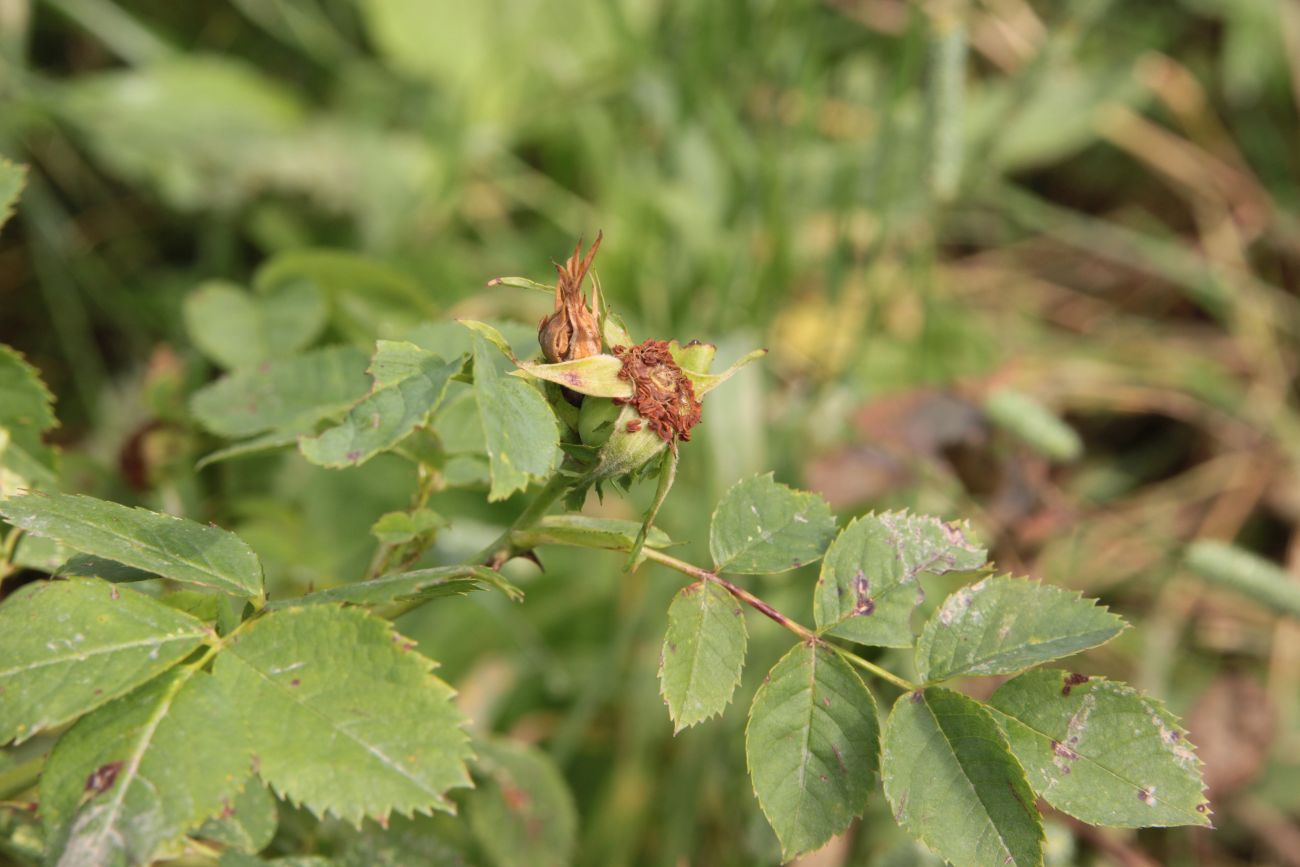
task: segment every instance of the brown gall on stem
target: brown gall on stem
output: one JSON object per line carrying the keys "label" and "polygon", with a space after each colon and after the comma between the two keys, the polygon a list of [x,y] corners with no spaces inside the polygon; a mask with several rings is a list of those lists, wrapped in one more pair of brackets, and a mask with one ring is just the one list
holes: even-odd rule
{"label": "brown gall on stem", "polygon": [[691,429],[702,419],[702,404],[695,396],[693,384],[673,359],[667,341],[648,340],[631,347],[615,346],[612,353],[623,362],[618,378],[631,382],[634,395],[629,399],[614,398],[615,404],[631,404],[653,432],[666,442],[689,441]]}
{"label": "brown gall on stem", "polygon": [[555,312],[541,321],[538,335],[539,343],[548,362],[555,363],[588,357],[600,353],[601,339],[598,316],[600,301],[598,288],[594,288],[590,309],[580,288],[604,236],[600,233],[584,257],[581,252],[581,239],[564,265],[555,264],[558,275],[555,296]]}

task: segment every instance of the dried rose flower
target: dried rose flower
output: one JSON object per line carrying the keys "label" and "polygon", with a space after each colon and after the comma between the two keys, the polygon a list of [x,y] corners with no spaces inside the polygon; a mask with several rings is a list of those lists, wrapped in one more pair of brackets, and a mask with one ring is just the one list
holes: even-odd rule
{"label": "dried rose flower", "polygon": [[591,307],[587,307],[586,295],[580,289],[604,235],[599,234],[585,256],[581,256],[581,239],[564,265],[556,265],[558,276],[555,292],[555,312],[540,322],[538,338],[544,355],[548,361],[553,363],[583,358],[598,354],[601,348],[601,338],[598,316],[600,300],[598,286],[593,288]]}

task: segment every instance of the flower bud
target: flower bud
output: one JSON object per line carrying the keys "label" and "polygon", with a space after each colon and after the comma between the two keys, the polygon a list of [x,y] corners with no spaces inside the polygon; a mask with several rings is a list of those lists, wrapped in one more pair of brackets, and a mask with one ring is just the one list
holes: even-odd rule
{"label": "flower bud", "polygon": [[600,448],[609,440],[617,420],[624,409],[607,398],[588,397],[584,401],[579,413],[578,429],[582,444],[595,448]]}

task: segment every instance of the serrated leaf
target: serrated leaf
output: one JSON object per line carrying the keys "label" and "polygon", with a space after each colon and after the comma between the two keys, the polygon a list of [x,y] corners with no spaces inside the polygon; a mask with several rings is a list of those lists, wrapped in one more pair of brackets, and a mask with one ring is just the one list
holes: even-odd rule
{"label": "serrated leaf", "polygon": [[516,602],[523,598],[523,593],[494,570],[481,566],[459,565],[424,569],[382,576],[369,580],[316,591],[301,597],[273,602],[268,607],[273,609],[304,605],[345,603],[353,605],[376,606],[417,601],[421,602],[436,598],[465,594],[494,587]]}
{"label": "serrated leaf", "polygon": [[727,491],[713,513],[710,531],[710,549],[716,571],[743,574],[766,574],[783,572],[821,559],[835,532],[835,519],[828,504],[819,495],[795,490],[775,482],[772,472],[742,480]]}
{"label": "serrated leaf", "polygon": [[882,761],[883,788],[900,825],[956,867],[987,867],[991,865],[1042,865],[1043,830],[1032,792],[1021,769],[991,714],[973,699],[940,687],[903,694],[896,702],[884,729]]}
{"label": "serrated leaf", "polygon": [[259,775],[276,790],[319,815],[329,812],[357,824],[365,817],[383,819],[391,813],[453,809],[446,791],[470,784],[465,762],[471,753],[461,714],[452,703],[453,689],[431,673],[434,665],[386,622],[355,607],[313,605],[275,611],[239,630],[216,660],[213,670],[245,722],[260,762]]}
{"label": "serrated leaf", "polygon": [[77,551],[103,557],[177,581],[208,587],[239,596],[261,597],[264,593],[261,565],[250,547],[233,533],[178,517],[80,495],[41,493],[0,500],[0,511],[11,523],[37,535],[51,537]]}
{"label": "serrated leaf", "polygon": [[955,592],[932,615],[923,630],[917,646],[916,658],[920,676],[929,683],[961,675],[989,675],[1013,673],[1102,644],[1119,634],[1126,627],[1122,619],[1078,593],[1024,579],[1005,576],[985,579]]}
{"label": "serrated leaf", "polygon": [[569,789],[555,764],[544,752],[525,744],[500,738],[475,741],[478,758],[473,771],[479,785],[466,797],[466,819],[479,844],[496,867],[565,867],[572,864],[577,830],[577,812]]}
{"label": "serrated leaf", "polygon": [[943,522],[936,518],[895,512],[868,515],[854,521],[839,534],[825,555],[814,596],[814,618],[820,632],[843,637],[862,644],[891,647],[909,647],[913,642],[910,617],[920,598],[919,574],[974,570],[986,563],[987,552],[970,539],[968,526]]}
{"label": "serrated leaf", "polygon": [[52,843],[50,863],[59,867],[141,865],[150,863],[160,847],[221,810],[224,804],[234,799],[251,772],[251,753],[226,696],[211,675],[191,670],[174,670],[85,717],[59,740],[42,775],[40,791],[41,813]]}
{"label": "serrated leaf", "polygon": [[272,359],[289,357],[315,339],[325,325],[328,311],[323,295],[313,284],[303,281],[286,283],[260,295],[255,295],[235,285],[218,281],[202,284],[185,298],[183,312],[186,329],[197,347],[212,361],[226,369],[249,367]]}
{"label": "serrated leaf", "polygon": [[1052,806],[1087,823],[1117,827],[1210,825],[1210,806],[1205,800],[1200,763],[1176,718],[1157,702],[1124,685],[1099,678],[1087,678],[1058,670],[1041,670],[1024,673],[1002,685],[989,701],[1035,791]]}
{"label": "serrated leaf", "polygon": [[192,836],[213,841],[246,853],[257,853],[270,844],[278,824],[278,813],[275,800],[267,788],[254,778],[246,783],[243,791],[223,806],[221,813],[216,817],[207,820],[196,830],[192,832]]}
{"label": "serrated leaf", "polygon": [[878,768],[880,730],[875,701],[856,673],[828,647],[800,642],[776,663],[755,695],[746,732],[746,757],[755,793],[778,838],[785,858],[818,848],[862,814]]}
{"label": "serrated leaf", "polygon": [[208,631],[202,622],[127,588],[117,588],[99,579],[78,579],[34,582],[19,589],[0,606],[0,744],[16,738],[23,741],[42,730],[58,726],[125,693],[171,667],[197,648]]}
{"label": "serrated leaf", "polygon": [[985,399],[983,408],[990,421],[1006,430],[1049,459],[1062,462],[1076,461],[1083,453],[1083,443],[1078,433],[1049,409],[1030,396],[1012,389],[997,389]]}
{"label": "serrated leaf", "polygon": [[315,350],[229,374],[197,391],[191,399],[191,410],[200,424],[213,433],[229,438],[250,437],[270,431],[305,430],[321,419],[344,412],[367,392],[371,384],[366,374],[367,355],[352,346],[334,346]]}
{"label": "serrated leaf", "polygon": [[[546,516],[524,530],[511,534],[515,544],[524,549],[550,544],[618,550],[630,550],[641,528],[640,522],[617,519],[598,518],[584,515],[565,514]],[[672,544],[671,540],[663,530],[655,527],[648,532],[646,546],[653,548],[663,548]]]}
{"label": "serrated leaf", "polygon": [[26,167],[12,162],[7,159],[0,158],[0,229],[3,227],[13,212],[26,179]]}
{"label": "serrated leaf", "polygon": [[729,703],[740,680],[745,658],[747,635],[742,609],[730,593],[715,583],[706,581],[689,585],[678,592],[669,607],[667,631],[661,653],[659,671],[661,691],[673,720],[675,733],[722,712]]}
{"label": "serrated leaf", "polygon": [[551,475],[558,466],[560,454],[558,422],[541,394],[526,382],[501,374],[497,367],[497,352],[491,341],[476,332],[474,340],[474,392],[484,435],[491,479],[488,500],[501,500],[526,487],[530,482],[543,480]]}
{"label": "serrated leaf", "polygon": [[0,465],[29,479],[35,474],[42,474],[49,482],[49,473],[54,464],[52,451],[43,443],[43,434],[59,425],[53,410],[54,399],[35,368],[25,360],[21,354],[7,345],[0,344],[0,428],[8,432],[7,443],[0,453]]}
{"label": "serrated leaf", "polygon": [[327,467],[355,466],[394,446],[418,427],[428,424],[430,416],[444,396],[448,382],[462,368],[459,360],[448,362],[412,343],[379,340],[369,370],[374,382],[371,392],[353,407],[340,425],[326,430],[318,436],[300,440],[300,450],[309,461]]}

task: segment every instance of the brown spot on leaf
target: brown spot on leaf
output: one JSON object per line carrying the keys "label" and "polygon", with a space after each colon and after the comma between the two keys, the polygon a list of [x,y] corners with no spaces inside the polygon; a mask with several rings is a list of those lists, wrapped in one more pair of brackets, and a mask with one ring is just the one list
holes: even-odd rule
{"label": "brown spot on leaf", "polygon": [[874,612],[875,606],[874,600],[869,596],[870,582],[863,570],[859,569],[852,580],[851,585],[856,598],[853,614],[857,616],[865,616],[870,615]]}
{"label": "brown spot on leaf", "polygon": [[290,682],[290,687],[296,687],[300,685],[300,680],[297,678],[293,678]]}
{"label": "brown spot on leaf", "polygon": [[94,797],[104,793],[112,787],[123,764],[123,761],[114,761],[102,765],[88,775],[85,784],[85,792]]}
{"label": "brown spot on leaf", "polygon": [[1073,687],[1080,684],[1085,683],[1089,680],[1089,676],[1076,673],[1070,673],[1064,678],[1063,685],[1061,692],[1062,696],[1069,696]]}

